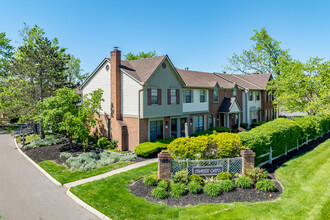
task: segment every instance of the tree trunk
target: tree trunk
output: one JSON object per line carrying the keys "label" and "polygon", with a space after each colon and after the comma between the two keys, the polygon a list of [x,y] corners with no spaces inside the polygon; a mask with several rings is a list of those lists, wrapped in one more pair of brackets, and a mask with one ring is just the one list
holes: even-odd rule
{"label": "tree trunk", "polygon": [[[43,102],[43,86],[41,76],[39,80],[40,80],[40,102]],[[45,139],[45,134],[43,129],[42,126],[41,121],[40,124],[40,139]],[[41,115],[41,112],[40,113]]]}
{"label": "tree trunk", "polygon": [[70,148],[73,148],[73,143],[72,136],[70,135],[68,135]]}

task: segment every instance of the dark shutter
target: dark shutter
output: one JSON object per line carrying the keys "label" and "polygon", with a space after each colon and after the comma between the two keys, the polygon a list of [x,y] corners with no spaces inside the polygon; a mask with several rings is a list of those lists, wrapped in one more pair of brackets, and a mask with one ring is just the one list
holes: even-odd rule
{"label": "dark shutter", "polygon": [[168,105],[172,104],[171,103],[171,89],[166,90],[169,91],[167,93]]}
{"label": "dark shutter", "polygon": [[176,103],[179,104],[180,104],[180,90],[178,89],[176,89]]}
{"label": "dark shutter", "polygon": [[151,105],[151,88],[148,88],[147,91],[147,99],[148,105]]}
{"label": "dark shutter", "polygon": [[158,103],[158,105],[161,105],[161,89],[157,89]]}

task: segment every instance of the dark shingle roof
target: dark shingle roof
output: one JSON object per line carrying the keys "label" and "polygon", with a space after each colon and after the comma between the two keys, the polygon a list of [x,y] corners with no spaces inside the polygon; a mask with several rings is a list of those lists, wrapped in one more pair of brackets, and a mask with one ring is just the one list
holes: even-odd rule
{"label": "dark shingle roof", "polygon": [[224,99],[220,107],[219,108],[218,112],[225,113],[230,112],[231,109],[236,99],[235,97],[230,97],[232,98],[224,98]]}

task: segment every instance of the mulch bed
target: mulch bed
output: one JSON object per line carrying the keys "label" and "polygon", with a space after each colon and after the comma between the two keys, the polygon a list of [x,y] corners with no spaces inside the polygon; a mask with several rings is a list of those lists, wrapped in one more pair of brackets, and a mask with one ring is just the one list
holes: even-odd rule
{"label": "mulch bed", "polygon": [[212,197],[204,193],[200,194],[189,194],[185,195],[178,198],[174,198],[170,196],[166,199],[161,200],[156,198],[151,195],[151,190],[157,187],[155,186],[148,186],[142,183],[142,179],[141,179],[130,184],[129,188],[130,192],[134,195],[145,199],[150,202],[154,203],[167,205],[172,207],[193,205],[215,203],[221,203],[244,202],[253,202],[270,201],[275,200],[279,197],[283,190],[280,183],[276,180],[274,172],[279,167],[283,164],[288,161],[313,149],[326,140],[330,138],[330,134],[326,134],[321,138],[311,141],[306,145],[301,146],[299,149],[291,151],[285,156],[283,156],[273,161],[272,160],[272,164],[265,164],[262,168],[266,169],[269,173],[269,177],[275,184],[278,191],[270,193],[265,193],[256,189],[243,189],[236,187],[234,191],[230,192],[224,192],[220,195],[216,197]]}
{"label": "mulch bed", "polygon": [[[100,149],[97,149],[93,147],[91,147],[85,151],[84,150],[82,145],[78,144],[74,144],[74,148],[70,148],[68,141],[64,141],[55,145],[47,146],[43,146],[35,148],[30,148],[26,149],[22,148],[23,152],[31,158],[34,162],[38,163],[42,161],[49,160],[55,161],[58,164],[65,164],[66,159],[60,158],[60,154],[63,152],[67,152],[72,154],[73,156],[77,156],[85,152],[100,152]],[[137,157],[137,159],[133,162],[139,162],[147,160],[145,158]]]}
{"label": "mulch bed", "polygon": [[173,207],[203,204],[216,203],[221,203],[244,202],[254,202],[269,201],[274,200],[278,198],[282,192],[282,189],[280,185],[277,181],[273,179],[274,182],[277,188],[277,191],[270,193],[265,193],[256,189],[243,189],[236,187],[233,191],[229,192],[224,192],[216,197],[212,197],[204,193],[196,194],[191,194],[189,193],[178,198],[175,198],[170,196],[166,199],[157,199],[151,195],[151,190],[157,187],[144,185],[141,179],[132,183],[129,187],[130,192],[135,196],[143,198],[152,203],[162,204]]}

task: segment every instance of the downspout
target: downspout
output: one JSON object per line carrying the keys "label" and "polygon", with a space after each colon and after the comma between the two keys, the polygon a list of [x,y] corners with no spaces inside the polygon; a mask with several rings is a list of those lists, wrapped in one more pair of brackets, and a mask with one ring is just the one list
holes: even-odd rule
{"label": "downspout", "polygon": [[141,112],[140,107],[141,109],[140,102],[140,93],[144,90],[142,89],[144,88],[138,90],[138,144],[140,144],[140,117],[141,119],[140,114],[140,110]]}

